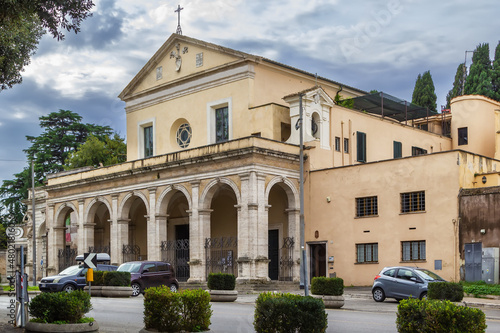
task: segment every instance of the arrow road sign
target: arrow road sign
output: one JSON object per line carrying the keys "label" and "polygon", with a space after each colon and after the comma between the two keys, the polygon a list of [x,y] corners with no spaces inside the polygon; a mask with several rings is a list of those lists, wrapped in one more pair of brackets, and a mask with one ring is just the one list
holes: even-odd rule
{"label": "arrow road sign", "polygon": [[89,268],[96,269],[97,260],[96,253],[84,253],[84,261],[83,259],[84,268]]}

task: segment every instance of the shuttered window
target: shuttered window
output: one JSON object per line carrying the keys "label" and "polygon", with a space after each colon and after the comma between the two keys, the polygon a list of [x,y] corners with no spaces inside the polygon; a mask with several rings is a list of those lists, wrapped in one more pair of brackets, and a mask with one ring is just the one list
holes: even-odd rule
{"label": "shuttered window", "polygon": [[402,143],[397,141],[393,141],[393,150],[394,158],[401,158],[402,156]]}
{"label": "shuttered window", "polygon": [[357,131],[357,161],[360,162],[366,162],[366,133]]}

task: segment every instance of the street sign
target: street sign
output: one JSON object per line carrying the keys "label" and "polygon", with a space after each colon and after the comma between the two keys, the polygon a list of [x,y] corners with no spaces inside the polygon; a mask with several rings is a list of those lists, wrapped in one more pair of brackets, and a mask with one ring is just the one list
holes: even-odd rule
{"label": "street sign", "polygon": [[84,261],[83,259],[84,268],[89,268],[96,269],[97,260],[96,253],[84,253]]}

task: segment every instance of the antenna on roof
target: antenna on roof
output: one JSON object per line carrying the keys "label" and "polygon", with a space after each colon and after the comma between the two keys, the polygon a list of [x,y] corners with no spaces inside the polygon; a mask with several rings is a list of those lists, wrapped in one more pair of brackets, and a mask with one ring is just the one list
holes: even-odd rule
{"label": "antenna on roof", "polygon": [[173,12],[177,12],[178,14],[178,24],[176,32],[177,34],[182,35],[182,31],[180,23],[180,16],[181,10],[185,9],[180,7],[182,6],[178,5],[178,8]]}

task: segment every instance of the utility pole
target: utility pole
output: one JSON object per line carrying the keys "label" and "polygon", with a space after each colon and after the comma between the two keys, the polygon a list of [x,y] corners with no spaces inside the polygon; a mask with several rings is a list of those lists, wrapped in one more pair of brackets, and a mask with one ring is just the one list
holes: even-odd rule
{"label": "utility pole", "polygon": [[304,209],[304,176],[303,139],[303,108],[302,106],[303,94],[299,94],[299,117],[300,139],[300,153],[299,157],[300,169],[299,185],[300,207],[300,240],[301,254],[300,281],[300,288],[304,287],[305,296],[309,295],[308,285],[307,270],[307,261],[305,243],[305,232]]}
{"label": "utility pole", "polygon": [[34,165],[34,156],[31,162],[31,164],[32,178],[31,176],[32,184],[32,220],[33,226],[32,226],[33,248],[33,256],[32,260],[33,278],[33,286],[36,286],[36,259],[37,261],[36,252],[36,233],[35,212],[35,198]]}

